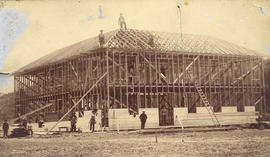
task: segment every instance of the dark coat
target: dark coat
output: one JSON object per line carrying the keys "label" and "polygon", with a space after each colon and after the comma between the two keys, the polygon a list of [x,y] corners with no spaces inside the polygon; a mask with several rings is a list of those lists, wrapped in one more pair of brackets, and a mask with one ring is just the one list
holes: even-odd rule
{"label": "dark coat", "polygon": [[96,115],[92,115],[90,121],[90,123],[94,123],[95,124],[96,123],[95,116]]}
{"label": "dark coat", "polygon": [[72,115],[71,120],[71,125],[76,125],[77,121],[77,119],[76,115]]}
{"label": "dark coat", "polygon": [[142,113],[139,118],[140,118],[141,121],[144,122],[147,120],[147,115],[144,113]]}
{"label": "dark coat", "polygon": [[9,124],[6,122],[4,122],[2,127],[4,131],[5,130],[8,130],[9,128]]}
{"label": "dark coat", "polygon": [[105,38],[104,34],[99,34],[99,41],[100,43],[104,43],[105,42]]}

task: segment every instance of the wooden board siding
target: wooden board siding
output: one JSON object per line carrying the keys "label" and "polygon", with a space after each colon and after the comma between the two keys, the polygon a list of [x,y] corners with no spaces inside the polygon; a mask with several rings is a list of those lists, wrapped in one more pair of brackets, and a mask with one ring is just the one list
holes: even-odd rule
{"label": "wooden board siding", "polygon": [[[254,106],[245,106],[245,112],[236,112],[236,107],[224,107],[221,109],[225,112],[217,113],[217,117],[222,125],[237,125],[242,124],[255,123],[257,117]],[[120,130],[136,129],[140,129],[140,121],[139,116],[134,117],[133,115],[129,115],[127,109],[109,109],[109,130],[117,130],[117,124]],[[213,126],[211,119],[207,113],[188,113],[186,108],[174,108],[174,127],[180,127],[179,121],[177,120],[176,115],[181,120],[184,127],[212,126]],[[158,108],[146,108],[144,109],[139,109],[139,112],[145,111],[148,117],[145,128],[156,128],[160,127],[159,125]],[[77,128],[80,128],[84,132],[89,132],[89,125],[90,115],[91,111],[86,111],[83,117],[78,117]],[[43,132],[47,129],[51,128],[56,122],[44,122],[44,128],[38,128],[38,125],[35,123],[33,123],[34,131],[43,131]],[[70,121],[63,121],[52,131],[58,131],[58,127],[66,127],[70,128]],[[101,117],[101,110],[98,110],[98,114],[97,121],[95,125],[96,130],[100,129]]]}

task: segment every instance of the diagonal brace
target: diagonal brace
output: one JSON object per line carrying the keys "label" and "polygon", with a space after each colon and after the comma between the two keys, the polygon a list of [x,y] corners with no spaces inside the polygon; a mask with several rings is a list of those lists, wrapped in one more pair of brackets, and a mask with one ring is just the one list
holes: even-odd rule
{"label": "diagonal brace", "polygon": [[189,69],[195,62],[196,61],[198,60],[199,56],[195,57],[193,61],[185,68],[185,71],[183,71],[183,72],[179,74],[177,78],[175,79],[173,83],[175,84],[183,75],[184,73],[185,72],[188,70],[189,70]]}
{"label": "diagonal brace", "polygon": [[107,72],[103,74],[91,87],[79,100],[75,103],[75,101],[73,101],[74,105],[68,110],[68,112],[63,115],[52,128],[48,130],[47,134],[57,126],[70,112],[84,99],[94,88],[99,82],[103,80],[103,78],[108,74]]}

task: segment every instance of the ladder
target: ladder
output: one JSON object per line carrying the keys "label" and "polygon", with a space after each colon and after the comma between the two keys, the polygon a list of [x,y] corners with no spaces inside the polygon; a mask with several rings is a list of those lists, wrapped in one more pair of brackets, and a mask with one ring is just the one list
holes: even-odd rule
{"label": "ladder", "polygon": [[[213,123],[216,127],[219,127],[220,125],[220,123],[218,119],[217,118],[216,114],[214,112],[213,106],[210,104],[202,89],[201,88],[201,87],[195,79],[194,82],[194,83],[196,90],[198,93],[200,97],[203,102],[203,103],[207,110],[210,116]],[[187,68],[187,72],[188,76],[191,80],[193,79],[191,74],[192,72],[190,67],[188,70]]]}

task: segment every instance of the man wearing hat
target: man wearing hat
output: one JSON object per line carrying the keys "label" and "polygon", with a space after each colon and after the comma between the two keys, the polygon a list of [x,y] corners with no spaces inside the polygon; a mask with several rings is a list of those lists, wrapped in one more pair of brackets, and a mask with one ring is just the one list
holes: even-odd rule
{"label": "man wearing hat", "polygon": [[102,48],[105,43],[105,38],[103,32],[103,30],[100,30],[99,39],[100,48],[101,46]]}
{"label": "man wearing hat", "polygon": [[122,13],[120,13],[120,18],[119,16],[118,22],[122,30],[124,27],[125,31],[127,29],[125,20]]}
{"label": "man wearing hat", "polygon": [[145,111],[143,111],[139,118],[140,118],[141,122],[141,129],[144,129],[147,118],[147,114],[146,116]]}
{"label": "man wearing hat", "polygon": [[4,120],[4,122],[2,128],[4,133],[3,134],[3,138],[7,138],[8,137],[8,133],[9,125],[7,122],[7,120]]}

